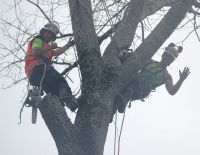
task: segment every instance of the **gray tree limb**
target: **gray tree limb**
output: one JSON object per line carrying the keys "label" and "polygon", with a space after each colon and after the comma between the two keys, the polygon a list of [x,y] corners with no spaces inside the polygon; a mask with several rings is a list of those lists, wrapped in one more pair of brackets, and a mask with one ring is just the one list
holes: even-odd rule
{"label": "gray tree limb", "polygon": [[[80,69],[81,69],[82,79],[82,94],[87,98],[83,101],[81,101],[81,105],[79,108],[76,118],[75,126],[81,131],[81,133],[78,138],[81,142],[82,154],[80,155],[99,155],[103,154],[103,150],[105,142],[108,124],[108,123],[104,124],[105,120],[103,119],[108,119],[107,115],[103,115],[106,111],[105,106],[99,102],[98,103],[98,98],[102,97],[100,96],[97,97],[98,94],[95,94],[96,99],[94,100],[93,96],[91,95],[97,88],[102,75],[102,61],[98,39],[95,31],[92,16],[91,5],[89,0],[69,0],[70,11],[71,15],[73,32],[75,40],[75,44],[78,52]],[[98,105],[99,104],[99,108],[95,108],[95,105]]]}
{"label": "gray tree limb", "polygon": [[[149,0],[142,2],[143,1],[132,0],[129,5],[126,11],[126,14],[122,20],[122,24],[119,25],[116,30],[112,40],[105,51],[104,58],[105,63],[110,65],[114,68],[120,65],[120,63],[118,59],[119,50],[125,45],[126,47],[126,45],[130,46],[133,40],[135,32],[137,28],[138,23],[148,16],[153,14],[165,6],[170,6],[175,4],[181,1],[182,0]],[[112,56],[113,61],[109,61]]]}
{"label": "gray tree limb", "polygon": [[67,115],[67,114],[64,108],[58,98],[54,96],[46,96],[43,100],[39,105],[39,109],[44,120],[51,134],[55,141],[59,154],[60,155],[80,155],[81,153],[81,149],[79,144],[78,146],[78,140],[77,138],[79,133],[77,129],[76,129]]}
{"label": "gray tree limb", "polygon": [[127,9],[126,12],[127,12],[124,17],[122,21],[120,23],[114,35],[111,39],[111,42],[106,49],[104,53],[104,57],[103,58],[106,65],[108,64],[113,66],[117,66],[120,65],[120,62],[116,61],[118,60],[118,55],[120,51],[120,49],[124,46],[130,46],[135,34],[138,24],[141,19],[140,19],[143,12],[144,0],[139,0],[141,1],[136,0],[132,0],[129,4]]}
{"label": "gray tree limb", "polygon": [[[82,76],[82,89],[83,93],[87,94],[87,90],[91,90],[95,87],[95,83],[97,83],[101,75],[102,65],[102,61],[100,51],[100,49],[97,36],[95,32],[92,14],[91,4],[90,0],[69,0],[70,11],[72,23],[72,27],[75,40],[75,44],[77,49],[79,59],[79,63]],[[88,79],[90,79],[90,82],[88,82]]]}

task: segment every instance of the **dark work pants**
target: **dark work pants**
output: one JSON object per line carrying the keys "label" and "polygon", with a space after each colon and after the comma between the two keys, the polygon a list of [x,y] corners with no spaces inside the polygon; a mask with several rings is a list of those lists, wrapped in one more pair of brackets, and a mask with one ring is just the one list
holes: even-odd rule
{"label": "dark work pants", "polygon": [[58,96],[59,98],[59,91],[64,88],[66,89],[67,93],[67,95],[72,96],[72,93],[70,88],[67,82],[63,76],[51,66],[46,65],[46,70],[44,64],[41,64],[35,67],[34,67],[30,77],[30,84],[34,86],[40,87],[40,83],[43,75],[45,71],[45,75],[44,78],[42,82],[42,90],[46,91],[45,92],[45,93]]}

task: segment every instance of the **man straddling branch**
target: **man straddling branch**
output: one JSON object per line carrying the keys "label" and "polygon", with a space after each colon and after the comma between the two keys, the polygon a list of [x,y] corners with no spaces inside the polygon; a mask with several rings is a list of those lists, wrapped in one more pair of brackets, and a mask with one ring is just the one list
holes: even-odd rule
{"label": "man straddling branch", "polygon": [[73,96],[70,88],[67,82],[63,76],[51,66],[51,60],[53,56],[58,56],[62,54],[68,49],[70,45],[70,41],[65,45],[62,47],[58,47],[56,43],[54,43],[54,42],[59,31],[58,27],[53,23],[48,23],[40,30],[40,34],[34,38],[29,42],[28,47],[27,53],[25,57],[25,72],[27,75],[29,79],[31,85],[38,87],[41,85],[42,89],[43,90],[48,94],[55,95],[59,97],[71,111],[75,111],[78,105],[77,101],[74,96]]}
{"label": "man straddling branch", "polygon": [[171,43],[165,49],[164,53],[162,54],[162,58],[160,62],[159,62],[152,60],[148,63],[141,69],[136,77],[126,89],[122,91],[119,95],[117,95],[115,99],[116,107],[118,110],[118,112],[123,113],[128,102],[128,101],[133,100],[138,100],[138,99],[142,100],[145,98],[153,91],[158,87],[164,84],[165,84],[166,89],[170,95],[175,95],[181,86],[183,82],[188,76],[190,72],[189,68],[187,67],[186,66],[182,72],[179,69],[179,73],[180,79],[174,84],[173,85],[173,80],[171,74],[167,71],[167,67],[177,58],[179,54],[182,50],[182,46],[177,46],[173,43]]}

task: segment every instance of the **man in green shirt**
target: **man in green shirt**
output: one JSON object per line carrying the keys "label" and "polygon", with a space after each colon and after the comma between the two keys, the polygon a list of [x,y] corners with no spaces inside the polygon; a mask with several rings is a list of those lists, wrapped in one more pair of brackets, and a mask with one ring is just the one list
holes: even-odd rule
{"label": "man in green shirt", "polygon": [[118,112],[123,113],[127,104],[129,100],[136,100],[140,99],[142,100],[148,96],[152,90],[154,90],[158,87],[164,84],[168,93],[171,95],[175,95],[177,93],[183,82],[188,76],[190,72],[188,67],[185,67],[183,71],[179,71],[179,74],[180,78],[174,85],[173,83],[173,79],[169,72],[167,71],[167,67],[177,58],[179,54],[182,50],[182,46],[177,46],[173,43],[171,43],[165,49],[164,53],[163,53],[161,61],[159,62],[152,60],[143,67],[136,77],[127,88],[118,95],[117,95],[115,99],[116,105],[115,103],[116,108],[113,108],[116,110],[117,107],[118,111]]}

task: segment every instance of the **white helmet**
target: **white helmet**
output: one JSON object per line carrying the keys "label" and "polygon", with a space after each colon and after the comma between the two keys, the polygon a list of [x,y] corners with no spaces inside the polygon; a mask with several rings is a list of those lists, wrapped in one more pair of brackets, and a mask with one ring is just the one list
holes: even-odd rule
{"label": "white helmet", "polygon": [[55,23],[51,22],[52,23],[48,23],[44,26],[45,27],[40,30],[40,35],[44,35],[43,34],[46,30],[50,31],[54,34],[53,39],[54,40],[56,40],[56,36],[59,32],[59,25]]}
{"label": "white helmet", "polygon": [[177,46],[173,43],[171,43],[167,46],[169,47],[166,47],[164,53],[166,53],[173,57],[173,59],[176,59],[183,49],[183,47],[181,46]]}

